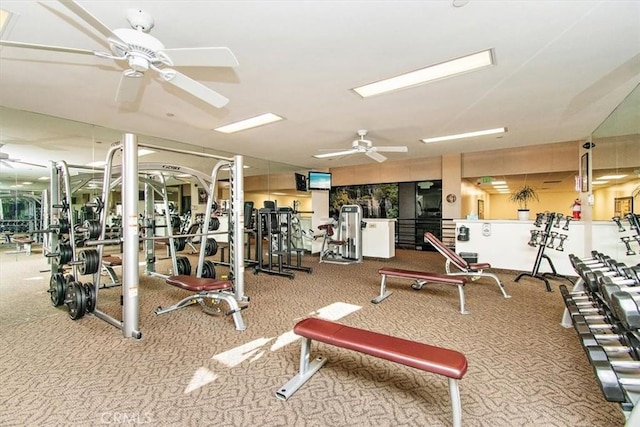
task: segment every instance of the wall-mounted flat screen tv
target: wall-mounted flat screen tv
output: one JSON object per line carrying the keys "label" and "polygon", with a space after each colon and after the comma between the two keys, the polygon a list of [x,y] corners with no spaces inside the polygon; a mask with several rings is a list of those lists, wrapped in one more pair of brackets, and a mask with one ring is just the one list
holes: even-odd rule
{"label": "wall-mounted flat screen tv", "polygon": [[307,185],[309,190],[331,190],[331,172],[325,172],[309,171],[308,176]]}

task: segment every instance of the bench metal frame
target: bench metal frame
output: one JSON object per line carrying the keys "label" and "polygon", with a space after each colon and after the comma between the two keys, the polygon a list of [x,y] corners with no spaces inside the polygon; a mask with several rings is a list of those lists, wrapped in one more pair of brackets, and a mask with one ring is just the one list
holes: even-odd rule
{"label": "bench metal frame", "polygon": [[415,283],[410,286],[415,290],[420,290],[426,283],[434,283],[450,285],[454,285],[458,287],[460,306],[460,314],[469,314],[465,307],[464,283],[460,284],[455,284],[437,281],[437,276],[433,276],[433,280],[423,280],[416,277],[412,277],[389,274],[381,274],[381,279],[380,294],[371,300],[371,303],[378,304],[391,295],[393,293],[386,290],[386,280],[387,276],[402,279],[406,279],[415,280]]}
{"label": "bench metal frame", "polygon": [[[312,340],[302,336],[299,372],[283,386],[278,389],[275,394],[278,399],[286,400],[303,385],[321,368],[325,365],[328,359],[321,355],[316,356],[313,360],[310,360],[311,356],[311,346]],[[453,427],[462,427],[462,412],[460,394],[458,380],[452,378],[448,378],[453,417]]]}

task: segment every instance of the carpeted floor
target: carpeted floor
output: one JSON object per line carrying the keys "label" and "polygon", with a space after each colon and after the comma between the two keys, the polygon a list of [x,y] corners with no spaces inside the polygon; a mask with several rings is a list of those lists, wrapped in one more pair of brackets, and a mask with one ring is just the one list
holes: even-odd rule
{"label": "carpeted floor", "polygon": [[[250,307],[242,312],[247,328],[243,333],[235,330],[232,318],[206,315],[197,305],[156,317],[154,308],[180,300],[187,292],[166,285],[161,279],[140,276],[140,318],[141,340],[123,339],[121,331],[90,315],[73,322],[63,308],[54,308],[49,302],[47,261],[37,249],[31,256],[8,253],[9,247],[0,247],[0,426],[62,426],[127,425],[182,426],[451,426],[451,411],[447,379],[351,351],[313,344],[330,361],[287,401],[277,400],[274,394],[298,369],[299,341],[290,342],[288,333],[297,320],[313,314],[339,316],[342,323],[457,350],[467,355],[470,369],[460,383],[464,426],[622,426],[625,420],[618,405],[605,402],[574,330],[559,326],[564,308],[557,282],[553,282],[554,292],[546,293],[542,281],[526,278],[514,284],[515,272],[498,272],[512,298],[504,299],[493,282],[484,278],[466,285],[467,315],[460,315],[456,286],[428,285],[419,291],[412,290],[408,280],[388,279],[388,287],[394,294],[377,306],[369,301],[379,293],[379,266],[386,266],[444,272],[444,260],[438,253],[400,250],[392,260],[367,259],[359,265],[319,264],[316,257],[305,256],[303,264],[314,268],[311,274],[296,272],[294,280],[246,270],[246,293],[250,298]],[[99,309],[120,318],[120,287],[100,291]]]}

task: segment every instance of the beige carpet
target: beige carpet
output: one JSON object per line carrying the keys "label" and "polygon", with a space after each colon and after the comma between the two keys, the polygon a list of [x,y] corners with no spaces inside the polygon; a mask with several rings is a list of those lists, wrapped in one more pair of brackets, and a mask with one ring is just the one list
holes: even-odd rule
{"label": "beige carpet", "polygon": [[[400,250],[392,260],[367,259],[360,265],[318,264],[316,257],[305,256],[304,265],[314,268],[311,274],[297,272],[294,280],[246,270],[246,293],[251,299],[249,308],[242,313],[248,330],[237,332],[231,318],[205,315],[197,305],[157,317],[153,312],[157,306],[173,303],[187,294],[155,278],[140,276],[140,318],[141,340],[125,339],[119,330],[90,315],[73,322],[64,309],[52,307],[47,293],[49,277],[46,260],[39,251],[30,256],[7,253],[9,246],[0,248],[0,426],[67,426],[122,425],[187,426],[451,426],[451,413],[447,379],[379,359],[323,345],[314,345],[330,362],[286,402],[276,399],[273,393],[298,371],[299,342],[282,342],[297,320],[328,306],[357,309],[339,320],[344,323],[464,352],[469,362],[468,372],[460,383],[464,426],[622,426],[625,420],[618,405],[605,402],[574,330],[559,326],[564,307],[557,282],[552,282],[555,292],[546,293],[542,281],[525,278],[514,284],[515,272],[499,272],[512,299],[503,299],[495,283],[483,278],[466,286],[468,316],[460,314],[456,287],[430,284],[418,292],[411,289],[408,280],[389,279],[388,287],[394,294],[377,306],[369,301],[379,293],[379,266],[443,271],[445,261],[438,253]],[[100,291],[99,309],[119,317],[119,287]]]}

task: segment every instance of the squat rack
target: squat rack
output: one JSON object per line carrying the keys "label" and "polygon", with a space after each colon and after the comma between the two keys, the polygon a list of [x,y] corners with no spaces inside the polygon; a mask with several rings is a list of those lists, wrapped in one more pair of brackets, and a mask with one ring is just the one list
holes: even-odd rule
{"label": "squat rack", "polygon": [[[104,170],[101,205],[109,207],[109,197],[111,188],[121,182],[122,187],[122,237],[118,239],[106,239],[106,210],[102,208],[100,217],[101,231],[98,239],[86,242],[87,246],[98,246],[100,260],[104,244],[122,244],[123,251],[122,274],[122,321],[96,309],[99,283],[96,283],[93,303],[95,316],[122,330],[124,337],[140,339],[142,335],[139,329],[139,307],[138,292],[139,284],[138,247],[141,240],[138,219],[138,191],[140,171],[152,170],[157,171],[185,172],[195,177],[208,193],[207,212],[205,216],[205,230],[208,230],[212,203],[215,190],[217,172],[224,166],[228,167],[230,172],[230,189],[232,214],[230,231],[230,266],[229,279],[234,282],[234,296],[237,301],[245,303],[249,301],[244,292],[244,259],[237,257],[236,247],[240,248],[240,255],[244,246],[243,224],[244,220],[243,204],[243,156],[235,156],[231,158],[147,144],[139,144],[135,134],[125,133],[121,142],[112,146],[108,153]],[[160,163],[138,163],[138,147],[218,159],[210,177],[190,168]],[[59,200],[60,187],[53,184],[57,166],[52,171],[51,200]],[[122,151],[122,166],[113,167],[113,156],[118,151]],[[201,277],[205,245],[201,245],[200,260],[197,275]],[[59,207],[52,204],[52,217],[56,218],[60,214]],[[120,167],[121,177],[112,182],[112,173]],[[67,166],[64,162],[58,162],[67,177],[69,176]],[[70,194],[69,180],[65,179],[65,193]],[[72,241],[74,230],[70,226],[69,234]],[[149,191],[149,181],[145,185],[145,190]],[[174,236],[170,235],[171,244]],[[99,281],[99,275],[95,279]]]}

